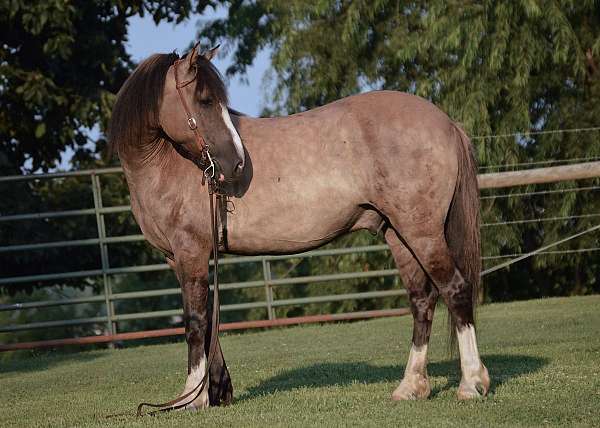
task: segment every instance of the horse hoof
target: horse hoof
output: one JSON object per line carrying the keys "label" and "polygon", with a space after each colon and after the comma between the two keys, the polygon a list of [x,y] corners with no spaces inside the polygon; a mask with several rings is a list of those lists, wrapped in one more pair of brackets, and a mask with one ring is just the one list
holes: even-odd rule
{"label": "horse hoof", "polygon": [[479,399],[484,398],[487,394],[487,389],[483,383],[479,382],[473,385],[468,385],[461,383],[458,390],[457,395],[459,400],[464,400]]}
{"label": "horse hoof", "polygon": [[457,394],[459,400],[479,399],[485,397],[489,391],[490,379],[487,370],[484,365],[479,374],[467,380],[464,376],[461,380]]}
{"label": "horse hoof", "polygon": [[193,411],[197,411],[205,409],[209,407],[209,403],[208,398],[207,396],[205,400],[200,397],[198,399],[194,400],[194,402],[188,404],[182,408],[182,410]]}
{"label": "horse hoof", "polygon": [[229,406],[233,401],[233,392],[232,390],[228,390],[224,395],[221,400],[221,406]]}
{"label": "horse hoof", "polygon": [[405,377],[393,393],[391,398],[395,401],[414,400],[427,399],[430,394],[430,387],[428,378],[420,375],[416,375],[409,377]]}
{"label": "horse hoof", "polygon": [[[196,411],[201,410],[208,408],[210,404],[208,392],[204,389],[193,401],[187,403],[192,398],[190,397],[181,401],[181,404],[188,403],[181,407],[180,406],[180,410]],[[185,395],[188,391],[184,391],[181,395]]]}

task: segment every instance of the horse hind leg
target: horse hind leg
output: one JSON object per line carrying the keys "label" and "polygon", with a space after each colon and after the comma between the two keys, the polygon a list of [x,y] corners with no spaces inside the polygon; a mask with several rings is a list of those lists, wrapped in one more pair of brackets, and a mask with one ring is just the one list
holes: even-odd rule
{"label": "horse hind leg", "polygon": [[[438,239],[440,263],[433,263],[426,257],[424,258],[430,270],[426,268],[439,290],[450,313],[458,340],[462,376],[457,395],[460,400],[479,398],[487,395],[490,384],[490,380],[487,368],[481,361],[477,344],[474,317],[474,300],[473,285],[467,281],[451,256],[445,238]],[[447,275],[451,271],[451,278]]]}
{"label": "horse hind leg", "polygon": [[475,331],[472,285],[465,279],[455,263],[445,237],[443,220],[437,224],[432,221],[418,225],[402,222],[401,217],[392,215],[387,217],[393,227],[417,259],[420,265],[439,292],[447,306],[455,326],[458,339],[462,376],[458,391],[458,399],[465,399],[477,398],[486,395],[489,389],[490,381],[488,371],[481,361],[477,346]]}
{"label": "horse hind leg", "polygon": [[402,381],[392,394],[393,400],[403,400],[426,399],[430,394],[430,385],[427,373],[427,351],[434,311],[438,296],[438,292],[429,279],[415,258],[401,241],[392,228],[387,228],[385,238],[390,248],[401,277],[408,294],[413,320],[413,328],[412,345]]}

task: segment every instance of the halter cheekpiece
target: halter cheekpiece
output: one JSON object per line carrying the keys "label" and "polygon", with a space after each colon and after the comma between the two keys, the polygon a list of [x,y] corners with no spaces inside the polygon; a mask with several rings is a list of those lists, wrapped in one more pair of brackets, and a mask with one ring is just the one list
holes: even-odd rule
{"label": "halter cheekpiece", "polygon": [[179,80],[178,65],[184,61],[183,57],[182,59],[177,59],[173,64],[174,73],[176,88],[182,105],[186,114],[188,127],[194,132],[196,144],[201,154],[200,163],[204,172],[203,183],[206,178],[210,182],[214,179],[215,171],[215,166],[207,145],[198,128],[196,119],[192,114],[186,101],[183,95],[182,89],[193,82],[197,79],[198,68],[194,66],[194,74],[191,79],[182,82]]}

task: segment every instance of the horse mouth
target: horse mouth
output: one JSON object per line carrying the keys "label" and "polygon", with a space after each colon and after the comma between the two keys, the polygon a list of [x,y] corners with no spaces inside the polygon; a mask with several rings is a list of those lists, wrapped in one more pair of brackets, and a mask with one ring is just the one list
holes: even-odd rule
{"label": "horse mouth", "polygon": [[220,194],[239,198],[245,194],[249,186],[252,175],[252,165],[247,163],[242,174],[238,175],[233,174],[230,176],[224,172],[217,159],[213,158],[215,166],[214,174],[212,177],[211,183],[215,192]]}
{"label": "horse mouth", "polygon": [[217,159],[213,158],[214,168],[214,173],[212,177],[214,184],[224,186],[230,184],[234,184],[238,178],[232,174],[231,177],[228,177],[224,174],[223,169]]}

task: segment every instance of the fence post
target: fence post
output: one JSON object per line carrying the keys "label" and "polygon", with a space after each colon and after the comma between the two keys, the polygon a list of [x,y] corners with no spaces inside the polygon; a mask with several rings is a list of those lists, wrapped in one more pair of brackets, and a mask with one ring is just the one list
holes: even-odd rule
{"label": "fence post", "polygon": [[275,319],[276,317],[274,309],[272,305],[273,301],[273,296],[271,280],[271,275],[270,262],[263,257],[262,261],[265,292],[267,307],[268,319],[271,320]]}
{"label": "fence post", "polygon": [[114,311],[114,305],[111,298],[112,294],[112,290],[110,278],[108,274],[109,264],[108,251],[108,247],[105,240],[106,234],[104,216],[101,210],[103,206],[102,200],[100,180],[99,176],[92,172],[91,176],[94,204],[94,208],[97,225],[102,268],[102,272],[107,319],[108,334],[116,334],[117,330],[116,322],[113,321]]}

